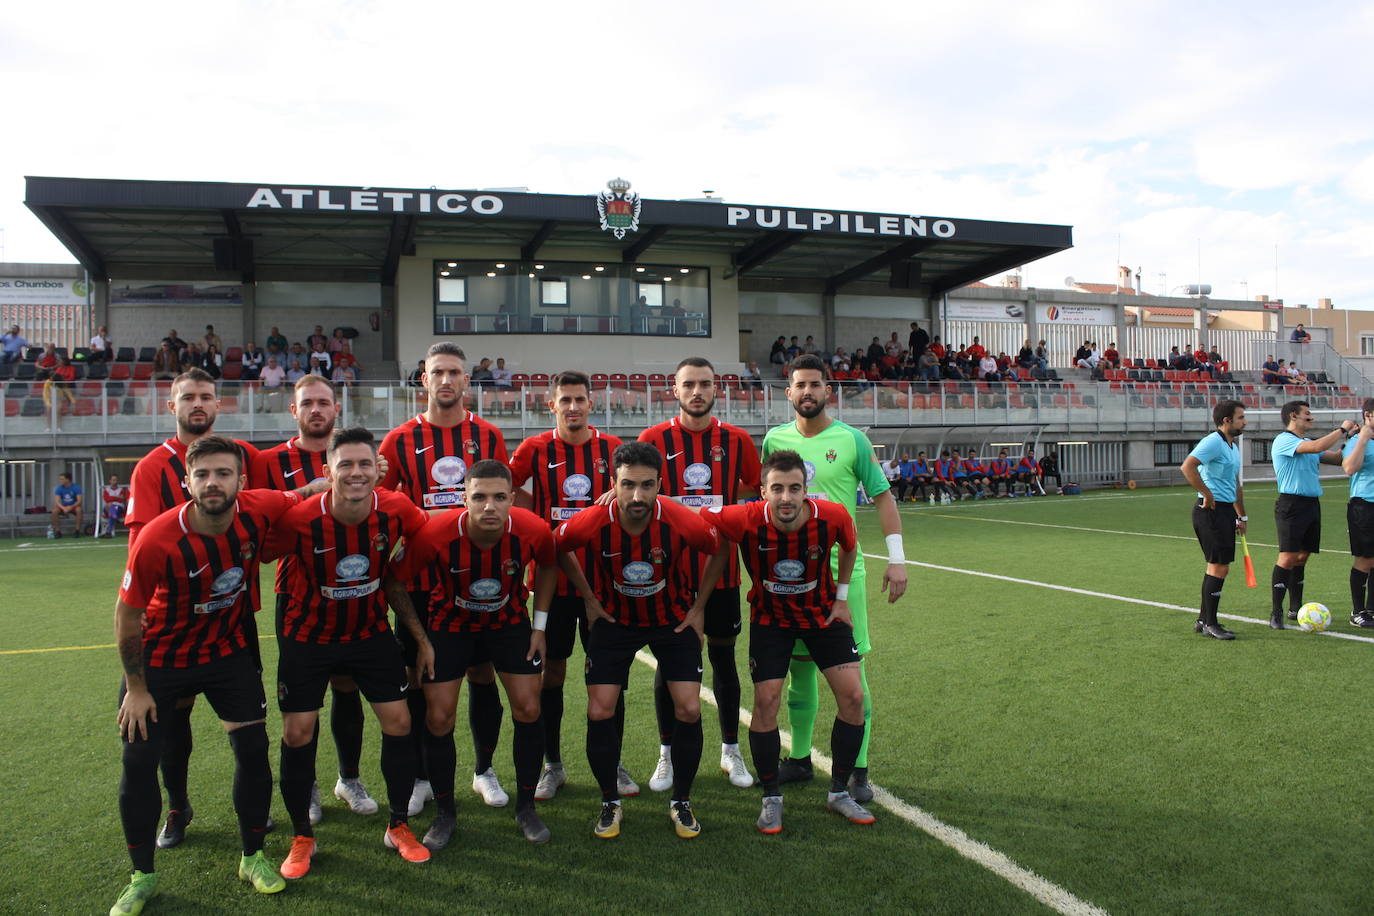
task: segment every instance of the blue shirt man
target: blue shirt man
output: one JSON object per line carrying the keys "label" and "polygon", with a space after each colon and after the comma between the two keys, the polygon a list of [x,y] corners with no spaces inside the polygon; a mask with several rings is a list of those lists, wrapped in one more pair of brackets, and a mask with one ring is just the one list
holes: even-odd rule
{"label": "blue shirt man", "polygon": [[9,331],[0,336],[0,341],[3,345],[3,350],[0,358],[5,362],[14,362],[22,358],[23,350],[28,344],[27,340],[20,334],[20,329],[19,325],[14,325]]}
{"label": "blue shirt man", "polygon": [[74,521],[74,536],[79,537],[81,533],[82,521],[82,487],[74,483],[70,475],[64,473],[59,476],[59,485],[54,488],[54,501],[51,514],[51,537],[61,537],[61,519],[65,516],[71,516]]}
{"label": "blue shirt man", "polygon": [[1369,590],[1374,581],[1371,571],[1374,567],[1374,397],[1364,400],[1359,435],[1349,440],[1344,447],[1342,468],[1350,478],[1350,498],[1347,508],[1347,518],[1351,551],[1353,559],[1350,580],[1353,610],[1351,624],[1364,628],[1374,628],[1374,594]]}
{"label": "blue shirt man", "polygon": [[1187,482],[1197,490],[1199,500],[1193,509],[1193,527],[1206,562],[1206,568],[1202,583],[1200,612],[1194,626],[1195,631],[1220,640],[1233,640],[1236,634],[1219,624],[1217,615],[1222,588],[1235,554],[1235,536],[1246,532],[1243,492],[1239,479],[1241,457],[1237,438],[1244,430],[1246,423],[1244,404],[1233,400],[1222,400],[1212,409],[1216,430],[1201,440],[1184,461],[1180,469]]}
{"label": "blue shirt man", "polygon": [[79,484],[71,483],[60,484],[53,490],[56,496],[59,504],[66,507],[75,506],[79,497],[83,494],[83,490]]}

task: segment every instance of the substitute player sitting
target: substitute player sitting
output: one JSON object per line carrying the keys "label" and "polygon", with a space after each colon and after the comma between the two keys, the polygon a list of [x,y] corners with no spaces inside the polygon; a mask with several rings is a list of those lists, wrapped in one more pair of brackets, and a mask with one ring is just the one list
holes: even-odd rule
{"label": "substitute player sitting", "polygon": [[[517,784],[515,820],[526,839],[535,843],[547,843],[551,833],[534,810],[545,744],[540,705],[541,675],[549,606],[558,576],[552,530],[535,513],[515,507],[510,469],[496,460],[480,460],[467,469],[466,508],[449,510],[430,519],[421,532],[407,543],[404,556],[387,588],[393,607],[409,603],[407,587],[422,570],[431,569],[440,597],[432,601],[427,627],[435,652],[434,670],[424,678],[427,724],[425,751],[438,814],[424,838],[425,845],[436,851],[450,843],[456,824],[454,796],[456,753],[453,735],[461,678],[474,663],[491,661],[506,691],[514,722],[513,752]],[[534,564],[535,611],[533,623],[527,612],[526,571]]]}
{"label": "substitute player sitting", "polygon": [[[857,534],[852,518],[841,504],[807,498],[806,466],[795,450],[773,451],[763,463],[761,502],[702,510],[703,516],[723,537],[739,545],[753,584],[748,596],[751,612],[749,655],[755,698],[749,736],[752,756],[763,787],[763,806],[756,827],[765,834],[781,833],[783,800],[778,777],[780,744],[777,716],[794,646],[800,640],[833,691],[838,706],[831,737],[833,763],[828,808],[858,824],[872,824],[875,818],[849,795],[848,785],[864,736],[864,691],[847,596],[857,553]],[[832,575],[831,552],[838,545],[838,572]]]}
{"label": "substitute player sitting", "polygon": [[[318,719],[330,677],[349,675],[377,714],[382,733],[381,768],[387,786],[390,815],[383,842],[409,862],[427,862],[431,853],[416,840],[407,822],[416,764],[406,700],[407,680],[403,656],[389,624],[382,586],[394,545],[422,529],[428,516],[401,493],[376,489],[379,477],[375,437],[360,427],[334,432],[326,455],[329,489],[288,513],[274,530],[266,548],[266,558],[291,557],[285,605],[278,619],[278,704],[283,716],[280,774],[282,797],[293,824],[293,845],[280,871],[285,878],[302,878],[309,872],[316,847],[310,813],[312,790],[315,784]],[[417,646],[417,667],[433,667],[433,651],[413,608],[407,604],[397,610],[397,621],[408,629]]]}

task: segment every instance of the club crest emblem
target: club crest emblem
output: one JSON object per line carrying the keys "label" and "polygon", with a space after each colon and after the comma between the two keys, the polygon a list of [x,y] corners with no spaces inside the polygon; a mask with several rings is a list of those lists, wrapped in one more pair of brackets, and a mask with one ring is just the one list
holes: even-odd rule
{"label": "club crest emblem", "polygon": [[245,563],[251,562],[255,552],[255,548],[253,542],[245,542],[241,548],[241,554],[242,558]]}
{"label": "club crest emblem", "polygon": [[651,561],[656,564],[664,564],[666,557],[665,551],[659,547],[654,547],[650,549],[649,554]]}
{"label": "club crest emblem", "polygon": [[601,230],[612,232],[617,239],[623,239],[627,233],[637,231],[639,224],[642,203],[638,192],[630,191],[631,183],[621,178],[615,178],[608,182],[607,189],[598,193],[596,200]]}
{"label": "club crest emblem", "polygon": [[465,439],[463,445],[464,451],[469,454],[476,455],[478,450],[475,440],[471,439]]}
{"label": "club crest emblem", "polygon": [[595,469],[598,474],[606,474],[608,471],[608,463],[605,457],[596,457],[594,464]]}
{"label": "club crest emblem", "polygon": [[386,533],[377,533],[372,540],[372,545],[375,551],[379,553],[385,554],[389,547],[389,541]]}
{"label": "club crest emblem", "polygon": [[834,463],[837,459],[837,454],[836,450],[832,448],[827,451],[825,456],[828,463]]}
{"label": "club crest emblem", "polygon": [[723,461],[724,455],[724,451],[723,447],[719,445],[716,445],[711,448],[711,457],[714,462],[719,462]]}
{"label": "club crest emblem", "polygon": [[516,560],[512,558],[508,558],[503,563],[503,571],[505,575],[512,576],[517,574],[519,570],[519,565]]}
{"label": "club crest emblem", "polygon": [[813,544],[808,547],[807,554],[810,559],[818,559],[821,555],[822,551],[820,546]]}

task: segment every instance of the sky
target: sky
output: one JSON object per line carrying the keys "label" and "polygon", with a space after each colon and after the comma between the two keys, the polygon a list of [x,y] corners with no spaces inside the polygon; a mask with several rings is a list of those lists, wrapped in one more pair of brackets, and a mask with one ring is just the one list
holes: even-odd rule
{"label": "sky", "polygon": [[542,193],[592,194],[622,175],[646,198],[688,198],[709,189],[731,202],[1071,225],[1076,247],[1025,267],[1026,286],[1113,281],[1118,263],[1139,271],[1145,292],[1163,294],[1190,283],[1211,283],[1216,298],[1276,297],[1292,305],[1330,297],[1338,308],[1374,308],[1374,119],[1367,118],[1374,3],[1000,2],[953,4],[867,2],[525,3],[520,5],[411,2],[29,3],[0,24],[5,136],[0,145],[0,261],[74,261],[23,205],[24,175],[469,189],[518,186]]}

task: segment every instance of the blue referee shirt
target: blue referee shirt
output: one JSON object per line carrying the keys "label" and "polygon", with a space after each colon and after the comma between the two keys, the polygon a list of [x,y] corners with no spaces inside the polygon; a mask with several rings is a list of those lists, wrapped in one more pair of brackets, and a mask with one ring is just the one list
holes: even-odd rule
{"label": "blue referee shirt", "polygon": [[1190,453],[1190,457],[1196,457],[1200,462],[1200,475],[1217,502],[1234,502],[1236,498],[1237,480],[1241,464],[1240,449],[1235,443],[1229,444],[1218,430],[1203,438]]}
{"label": "blue referee shirt", "polygon": [[[1350,497],[1374,502],[1374,439],[1366,442],[1364,463],[1360,469],[1350,477]],[[1350,456],[1359,445],[1358,437],[1353,437],[1344,445],[1343,456]]]}
{"label": "blue referee shirt", "polygon": [[1299,454],[1297,450],[1301,443],[1310,440],[1285,430],[1276,437],[1271,446],[1271,456],[1276,476],[1278,493],[1311,497],[1319,497],[1322,493],[1319,475],[1320,452]]}

